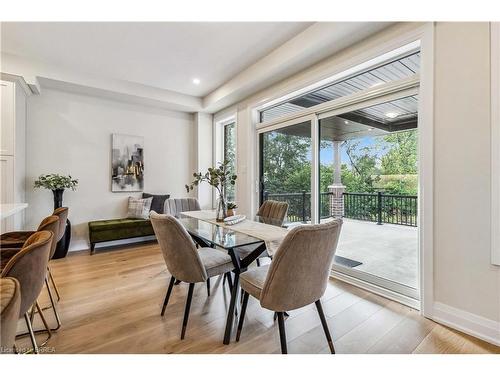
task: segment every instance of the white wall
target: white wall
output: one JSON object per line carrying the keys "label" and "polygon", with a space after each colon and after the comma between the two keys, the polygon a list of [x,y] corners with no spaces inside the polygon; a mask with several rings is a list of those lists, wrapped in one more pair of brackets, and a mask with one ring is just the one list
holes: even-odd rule
{"label": "white wall", "polygon": [[[213,117],[211,114],[201,113],[194,113],[194,119],[196,150],[194,150],[196,157],[196,164],[194,170],[191,172],[200,172],[204,173],[210,167],[214,166],[213,159]],[[213,205],[213,188],[209,185],[204,183],[195,188],[194,194],[198,199],[202,209],[212,209]]]}
{"label": "white wall", "polygon": [[[434,181],[434,290],[435,302],[469,313],[500,323],[500,268],[491,264],[490,251],[491,226],[490,213],[491,208],[490,189],[490,64],[489,23],[437,23],[435,29],[434,140],[435,144]],[[500,344],[500,325],[497,338]]]}
{"label": "white wall", "polygon": [[184,185],[190,181],[195,165],[195,150],[193,116],[189,114],[122,103],[116,101],[44,89],[40,96],[31,96],[28,100],[27,127],[27,200],[29,204],[27,211],[27,227],[35,228],[41,219],[49,214],[53,208],[52,192],[45,190],[32,190],[33,182],[39,174],[52,173],[70,174],[80,181],[76,192],[66,191],[64,195],[64,205],[70,207],[70,218],[73,228],[71,250],[88,249],[88,221],[93,220],[126,217],[127,196],[140,196],[140,193],[111,193],[110,181],[111,133],[121,133],[144,136],[145,158],[145,192],[158,193],[169,193],[173,197],[183,197],[187,195]]}

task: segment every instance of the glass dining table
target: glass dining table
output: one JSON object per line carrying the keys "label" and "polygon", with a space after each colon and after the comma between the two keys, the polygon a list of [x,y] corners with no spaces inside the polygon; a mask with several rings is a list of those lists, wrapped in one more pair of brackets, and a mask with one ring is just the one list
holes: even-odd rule
{"label": "glass dining table", "polygon": [[[223,342],[225,345],[229,344],[233,330],[234,320],[239,291],[239,278],[241,273],[247,270],[248,266],[260,256],[266,249],[266,241],[259,237],[250,235],[238,229],[238,226],[230,226],[216,223],[212,220],[192,216],[198,214],[193,211],[181,213],[178,219],[197,244],[203,247],[215,247],[226,250],[230,256],[234,266],[230,302],[227,317]],[[282,228],[280,222],[273,220],[256,216],[252,222],[258,223],[263,230],[269,230],[268,226],[273,226],[275,230],[282,231],[287,231]],[[244,246],[252,246],[253,250],[244,256],[240,256],[238,249]]]}

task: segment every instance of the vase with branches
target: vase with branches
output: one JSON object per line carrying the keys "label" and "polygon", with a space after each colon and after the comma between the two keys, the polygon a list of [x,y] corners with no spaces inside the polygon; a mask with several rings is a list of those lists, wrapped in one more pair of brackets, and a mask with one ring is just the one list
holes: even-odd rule
{"label": "vase with branches", "polygon": [[216,189],[218,197],[216,221],[223,221],[226,216],[227,218],[226,189],[228,185],[235,185],[237,177],[232,171],[229,165],[229,161],[220,162],[217,167],[208,168],[207,172],[203,173],[199,172],[193,174],[194,180],[189,185],[185,185],[187,192],[191,191],[202,182],[207,183]]}

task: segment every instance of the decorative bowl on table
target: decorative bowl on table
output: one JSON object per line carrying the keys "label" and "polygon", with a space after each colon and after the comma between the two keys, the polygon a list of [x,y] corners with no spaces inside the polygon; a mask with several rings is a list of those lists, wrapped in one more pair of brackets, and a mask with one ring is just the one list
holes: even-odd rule
{"label": "decorative bowl on table", "polygon": [[229,225],[233,225],[243,221],[247,218],[246,217],[245,215],[233,215],[235,216],[230,216],[225,218],[224,220],[224,224]]}

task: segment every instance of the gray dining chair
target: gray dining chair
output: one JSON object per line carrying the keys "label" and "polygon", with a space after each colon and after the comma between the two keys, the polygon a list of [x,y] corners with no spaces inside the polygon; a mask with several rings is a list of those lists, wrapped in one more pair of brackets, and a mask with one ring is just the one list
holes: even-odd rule
{"label": "gray dining chair", "polygon": [[[283,226],[283,224],[287,215],[289,204],[286,202],[268,200],[263,202],[258,211],[256,215],[263,219],[263,222],[266,223],[266,219],[270,219],[269,220],[268,224],[279,226]],[[237,252],[241,259],[247,256],[260,245],[249,245],[247,246],[238,247]],[[256,260],[257,265],[260,266],[260,259],[265,257],[269,257],[269,254],[265,251],[263,251]]]}
{"label": "gray dining chair", "polygon": [[200,204],[197,199],[193,198],[170,198],[165,200],[164,209],[164,214],[171,215],[175,217],[179,217],[179,214],[184,211],[197,211],[201,210]]}
{"label": "gray dining chair", "polygon": [[[170,198],[165,200],[164,209],[164,214],[171,215],[179,219],[180,213],[186,211],[200,211],[201,209],[200,205],[198,200],[194,198]],[[210,297],[210,277],[206,281],[207,293]],[[223,281],[225,281],[227,276],[225,276]],[[177,284],[181,283],[178,279]]]}
{"label": "gray dining chair", "polygon": [[310,304],[315,303],[331,353],[335,353],[334,347],[320,300],[325,292],[340,233],[342,222],[340,218],[325,223],[313,225],[302,225],[294,228],[288,233],[278,248],[270,265],[255,268],[241,274],[240,279],[241,287],[244,292],[242,309],[238,326],[236,341],[239,341],[249,297],[251,295],[259,300],[262,307],[277,312],[282,354],[287,354],[287,348],[284,319],[284,312],[300,308]]}
{"label": "gray dining chair", "polygon": [[188,321],[192,297],[195,283],[201,282],[205,282],[208,278],[225,274],[232,271],[234,267],[231,258],[226,252],[208,247],[196,248],[195,244],[190,236],[178,219],[171,215],[161,215],[151,210],[150,219],[161,249],[167,268],[171,275],[171,277],[166,296],[162,308],[161,315],[164,315],[175,281],[177,280],[189,283],[189,286],[181,333],[181,339],[184,339],[186,329]]}
{"label": "gray dining chair", "polygon": [[266,218],[273,219],[280,222],[282,226],[286,218],[289,206],[287,202],[267,200],[262,203],[256,215]]}

